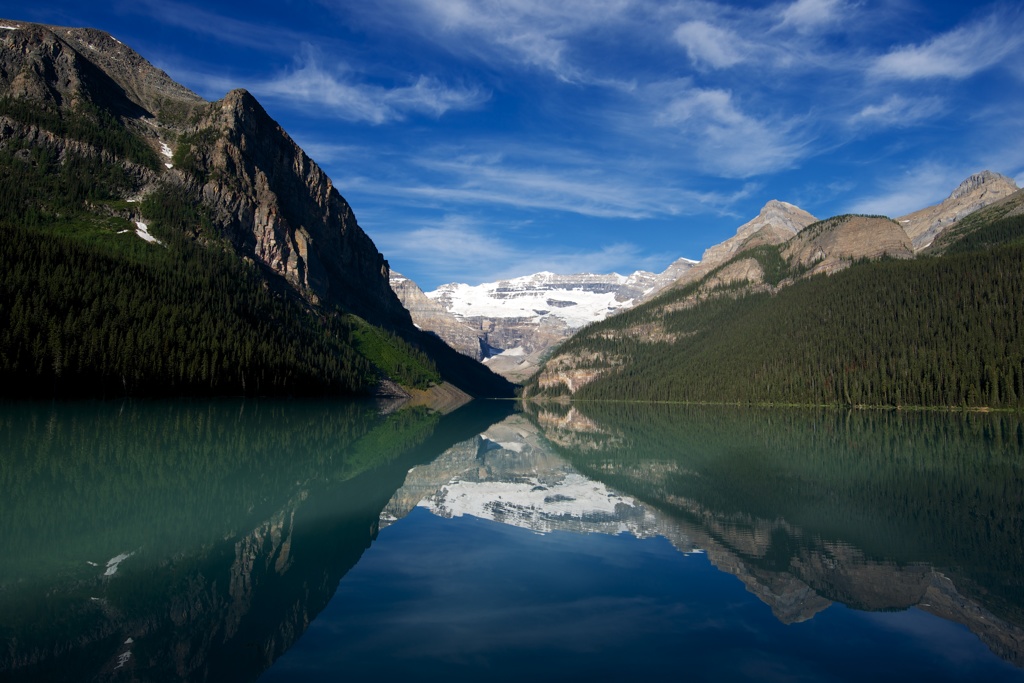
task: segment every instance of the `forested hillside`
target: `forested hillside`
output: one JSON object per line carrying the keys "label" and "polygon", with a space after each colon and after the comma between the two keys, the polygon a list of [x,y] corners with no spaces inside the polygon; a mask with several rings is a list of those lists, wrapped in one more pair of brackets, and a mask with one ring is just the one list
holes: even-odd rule
{"label": "forested hillside", "polygon": [[[778,289],[735,282],[698,298],[702,282],[671,292],[646,305],[584,330],[565,344],[547,366],[556,368],[527,388],[530,395],[555,396],[568,393],[568,384],[558,382],[559,369],[588,374],[574,394],[575,399],[789,404],[1024,408],[1024,217],[1017,215],[975,225],[942,255],[908,260],[861,261],[833,275],[815,275]],[[738,255],[761,262],[770,286],[792,274],[773,246]]]}
{"label": "forested hillside", "polygon": [[327,176],[246,91],[232,91],[219,103],[209,103],[177,84],[125,46],[102,32],[18,23],[4,32],[0,69],[0,255],[6,267],[0,272],[0,396],[17,397],[184,395],[366,395],[424,389],[447,381],[469,396],[512,396],[512,385],[416,328],[388,285],[388,265]]}
{"label": "forested hillside", "polygon": [[[0,373],[5,378],[2,393],[9,396],[267,393],[369,393],[382,372],[370,361],[382,344],[365,342],[370,353],[360,353],[361,340],[377,336],[368,324],[339,312],[317,318],[299,302],[267,288],[253,265],[242,262],[217,237],[201,206],[172,185],[150,195],[140,209],[158,243],[145,242],[136,235],[137,225],[119,215],[131,208],[116,197],[130,189],[131,181],[122,165],[103,162],[103,154],[116,152],[133,138],[111,118],[78,116],[69,124],[59,114],[5,106],[0,110],[54,120],[54,128],[73,131],[99,153],[65,153],[63,160],[49,147],[10,144],[0,152],[0,257],[7,266],[0,272]],[[389,364],[389,375],[410,387],[441,381],[431,360],[392,335],[384,335],[402,358]]]}

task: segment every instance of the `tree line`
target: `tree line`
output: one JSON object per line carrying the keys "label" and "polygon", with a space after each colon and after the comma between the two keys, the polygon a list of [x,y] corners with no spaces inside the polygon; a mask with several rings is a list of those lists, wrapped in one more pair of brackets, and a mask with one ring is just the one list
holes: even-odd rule
{"label": "tree line", "polygon": [[[588,328],[564,344],[558,353],[590,358],[584,365],[613,368],[575,393],[576,399],[839,405],[1024,408],[1024,243],[1024,217],[999,220],[973,233],[970,242],[940,257],[859,262],[839,273],[806,278],[773,294],[732,292],[677,311],[671,307],[695,293],[696,284]],[[659,328],[670,341],[655,341],[626,331],[647,325]]]}

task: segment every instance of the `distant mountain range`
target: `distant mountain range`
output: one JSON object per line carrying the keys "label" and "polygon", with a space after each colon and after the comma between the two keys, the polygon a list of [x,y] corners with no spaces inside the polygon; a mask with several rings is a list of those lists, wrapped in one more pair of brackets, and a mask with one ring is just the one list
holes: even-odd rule
{"label": "distant mountain range", "polygon": [[514,381],[523,381],[535,373],[554,347],[585,326],[644,303],[671,287],[679,287],[708,278],[701,287],[705,290],[743,281],[763,282],[765,274],[755,259],[740,259],[720,269],[740,252],[786,244],[785,256],[797,263],[805,275],[837,272],[857,259],[908,258],[930,245],[941,232],[969,214],[994,203],[1018,191],[1014,181],[987,170],[967,178],[944,202],[893,220],[873,216],[835,222],[843,229],[821,229],[813,236],[803,230],[819,220],[795,205],[776,200],[768,201],[756,217],[739,227],[734,236],[707,249],[699,262],[681,258],[659,274],[638,271],[628,276],[584,274],[560,275],[545,272],[473,286],[453,283],[424,294],[413,281],[393,272],[391,285],[420,328],[433,331],[459,352],[475,358]]}
{"label": "distant mountain range", "polygon": [[540,273],[482,285],[447,284],[428,294],[390,268],[331,181],[247,91],[236,89],[217,102],[206,102],[103,31],[4,21],[0,39],[0,256],[9,266],[0,275],[0,375],[5,396],[71,396],[275,394],[434,396],[451,403],[472,396],[512,396],[515,382],[534,376],[528,394],[701,400],[996,406],[1018,405],[1024,394],[1019,307],[1018,221],[1022,196],[1012,181],[989,171],[969,177],[944,202],[901,217],[839,216],[822,221],[793,205],[772,200],[731,238],[706,250],[700,262],[680,258],[661,273],[559,275]]}
{"label": "distant mountain range", "polygon": [[0,283],[3,299],[15,305],[0,307],[0,372],[7,395],[55,395],[312,393],[405,395],[447,384],[468,395],[511,396],[512,385],[417,329],[389,286],[389,267],[329,178],[245,90],[234,90],[217,102],[208,102],[176,83],[128,47],[102,31],[4,21],[0,37],[0,222],[5,232],[5,261],[19,263]]}
{"label": "distant mountain range", "polygon": [[818,221],[795,207],[771,201],[754,221],[742,226],[735,237],[707,251],[704,259],[653,300],[588,327],[561,345],[525,389],[528,396],[661,401],[1020,409],[1024,404],[1024,298],[1024,193],[1007,178],[985,171],[966,180],[941,204],[898,218],[846,215]]}
{"label": "distant mountain range", "polygon": [[615,274],[582,274],[562,275],[546,272],[474,286],[455,283],[443,285],[434,291],[423,293],[414,282],[392,272],[391,285],[420,328],[435,332],[456,350],[482,361],[497,372],[517,381],[525,379],[536,370],[538,364],[550,348],[587,324],[599,321],[618,311],[624,310],[652,297],[679,279],[695,262],[681,257],[660,274],[638,271],[626,276]]}

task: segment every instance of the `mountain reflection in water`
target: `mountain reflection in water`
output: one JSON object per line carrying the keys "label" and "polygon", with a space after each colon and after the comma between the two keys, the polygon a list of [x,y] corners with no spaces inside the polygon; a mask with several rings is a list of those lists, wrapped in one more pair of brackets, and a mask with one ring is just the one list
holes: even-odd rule
{"label": "mountain reflection in water", "polygon": [[1018,666],[1024,666],[1024,537],[1024,432],[1017,416],[794,412],[635,406],[623,421],[620,407],[588,406],[597,419],[572,408],[544,407],[509,418],[477,439],[454,447],[430,464],[415,468],[383,512],[382,527],[419,505],[444,518],[467,514],[543,532],[629,533],[640,539],[661,535],[682,552],[705,551],[715,567],[736,577],[785,624],[806,621],[835,602],[867,612],[918,609],[967,626],[995,653]]}
{"label": "mountain reflection in water", "polygon": [[761,680],[775,676],[820,679],[1024,680],[1024,538],[1024,430],[1017,416],[632,406],[534,407],[509,416],[511,404],[479,402],[445,416],[419,408],[383,415],[372,403],[192,403],[8,407],[0,416],[3,443],[1,523],[8,550],[0,564],[0,678],[15,680],[369,680],[409,674],[428,679],[550,680],[633,673]]}
{"label": "mountain reflection in water", "polygon": [[375,403],[331,401],[222,401],[124,403],[12,404],[0,406],[0,480],[5,494],[0,506],[0,525],[5,551],[0,557],[0,680],[49,681],[253,681],[302,634],[376,535],[378,514],[410,468],[482,430],[511,411],[506,404],[478,404],[445,416],[421,408],[385,414]]}

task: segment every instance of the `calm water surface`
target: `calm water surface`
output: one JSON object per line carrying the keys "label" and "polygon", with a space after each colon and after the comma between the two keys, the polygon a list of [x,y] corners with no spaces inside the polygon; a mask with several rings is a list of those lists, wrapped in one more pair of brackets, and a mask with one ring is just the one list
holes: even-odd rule
{"label": "calm water surface", "polygon": [[637,675],[706,680],[857,681],[861,680],[1024,681],[1024,426],[1018,416],[824,412],[621,406],[513,409],[512,403],[477,402],[446,416],[420,408],[387,412],[370,403],[198,401],[0,405],[0,680],[157,681],[496,680],[588,680]]}

